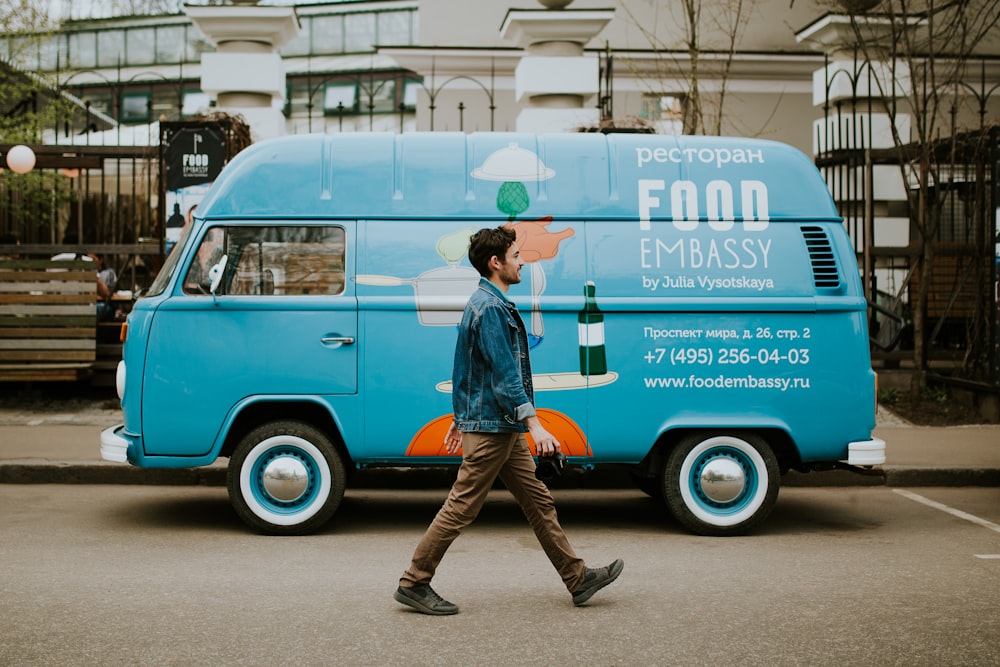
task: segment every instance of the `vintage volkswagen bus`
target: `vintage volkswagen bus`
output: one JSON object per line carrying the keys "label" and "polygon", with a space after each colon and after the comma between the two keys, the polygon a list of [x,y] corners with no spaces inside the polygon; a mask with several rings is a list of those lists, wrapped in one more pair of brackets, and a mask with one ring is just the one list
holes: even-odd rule
{"label": "vintage volkswagen bus", "polygon": [[758,140],[642,135],[480,133],[299,135],[267,141],[246,149],[224,169],[150,289],[130,313],[118,382],[125,422],[101,434],[102,457],[142,467],[201,467],[227,457],[229,494],[238,516],[261,533],[300,534],[317,530],[335,514],[352,469],[373,466],[442,466],[460,462],[444,452],[442,439],[452,418],[450,378],[457,323],[479,278],[466,259],[469,234],[483,226],[512,225],[526,265],[510,296],[519,305],[530,337],[537,408],[575,467],[630,466],[641,489],[662,498],[684,527],[707,536],[745,533],[762,522],[775,504],[783,472],[883,464],[885,443],[873,436],[877,381],[870,364],[866,307],[853,248],[819,172],[803,154],[785,145]]}

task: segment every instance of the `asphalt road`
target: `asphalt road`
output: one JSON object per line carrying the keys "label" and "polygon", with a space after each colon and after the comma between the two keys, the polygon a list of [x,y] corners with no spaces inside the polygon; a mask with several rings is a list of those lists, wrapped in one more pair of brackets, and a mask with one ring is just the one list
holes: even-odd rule
{"label": "asphalt road", "polygon": [[757,535],[735,539],[690,536],[669,518],[661,505],[634,491],[557,491],[561,519],[576,549],[594,567],[621,556],[627,565],[620,580],[576,609],[516,508],[503,492],[494,492],[478,522],[453,545],[434,582],[436,589],[463,609],[454,617],[425,617],[395,603],[390,596],[419,536],[440,505],[446,491],[350,490],[339,513],[320,535],[292,538],[261,537],[247,532],[232,511],[221,487],[0,485],[0,665],[741,665],[996,665],[1000,659],[1000,488],[784,488],[773,515]]}

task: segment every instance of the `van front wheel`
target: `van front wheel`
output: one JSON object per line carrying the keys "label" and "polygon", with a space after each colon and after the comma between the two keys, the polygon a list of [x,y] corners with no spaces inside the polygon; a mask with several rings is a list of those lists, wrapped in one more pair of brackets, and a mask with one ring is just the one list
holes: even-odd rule
{"label": "van front wheel", "polygon": [[299,535],[315,532],[333,516],[342,500],[345,488],[345,471],[342,461],[327,437],[319,430],[306,423],[285,420],[263,424],[246,435],[236,448],[231,458],[227,474],[227,484],[230,500],[238,516],[251,527],[264,534],[279,535]]}
{"label": "van front wheel", "polygon": [[696,534],[712,536],[738,535],[750,532],[767,518],[776,501],[780,483],[777,461],[771,449],[763,439],[752,433],[701,433],[688,436],[668,455],[664,468],[663,481],[664,497],[671,512],[684,526]]}

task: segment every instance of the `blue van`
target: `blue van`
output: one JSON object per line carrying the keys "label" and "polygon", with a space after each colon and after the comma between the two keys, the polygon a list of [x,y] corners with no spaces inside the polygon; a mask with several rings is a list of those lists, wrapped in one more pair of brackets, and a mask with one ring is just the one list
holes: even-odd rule
{"label": "blue van", "polygon": [[228,489],[234,509],[250,527],[268,534],[305,534],[319,529],[339,508],[350,469],[374,466],[442,466],[460,462],[445,453],[442,440],[451,420],[451,366],[460,314],[479,277],[466,258],[469,234],[483,226],[512,225],[524,260],[523,282],[510,290],[529,330],[538,414],[575,466],[630,465],[639,488],[663,499],[681,524],[701,535],[743,534],[761,523],[775,504],[783,472],[883,464],[885,443],[873,436],[877,380],[870,363],[866,307],[853,248],[823,180],[807,157],[786,145],[758,140],[625,134],[416,133],[285,137],[251,146],[225,167],[151,287],[131,312],[117,381],[125,422],[101,433],[102,457],[150,469],[204,466],[228,457]]}

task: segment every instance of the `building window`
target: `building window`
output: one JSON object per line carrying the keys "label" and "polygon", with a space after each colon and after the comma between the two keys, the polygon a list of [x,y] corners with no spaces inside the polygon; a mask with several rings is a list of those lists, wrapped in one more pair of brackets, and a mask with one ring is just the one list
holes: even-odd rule
{"label": "building window", "polygon": [[327,84],[324,90],[323,107],[325,115],[335,115],[342,112],[351,113],[357,113],[358,97],[358,92],[356,84],[338,84]]}
{"label": "building window", "polygon": [[360,13],[358,14],[349,14],[344,17],[345,29],[344,51],[348,53],[357,52],[371,52],[375,41],[375,15],[371,13]]}
{"label": "building window", "polygon": [[305,82],[289,81],[287,85],[286,103],[285,110],[286,117],[306,116],[311,110],[310,105],[310,95],[315,93]]}
{"label": "building window", "polygon": [[178,98],[179,93],[177,87],[172,86],[166,88],[154,90],[152,95],[151,108],[151,119],[165,117],[163,118],[174,119],[179,118],[182,112],[182,99]]}
{"label": "building window", "polygon": [[74,68],[92,68],[96,66],[97,59],[96,38],[96,33],[87,31],[69,34],[69,56],[70,66]]}
{"label": "building window", "polygon": [[85,105],[89,105],[90,109],[114,117],[114,112],[112,105],[112,97],[111,93],[105,90],[101,91],[94,91],[86,89],[82,89],[75,94],[83,101]]}
{"label": "building window", "polygon": [[125,123],[140,123],[149,121],[150,107],[150,94],[130,94],[123,94],[121,100],[121,109],[119,121]]}
{"label": "building window", "polygon": [[119,30],[108,30],[96,32],[97,42],[97,65],[100,67],[114,67],[125,62],[125,47],[124,32]]}
{"label": "building window", "polygon": [[67,64],[67,60],[64,37],[60,35],[55,35],[48,37],[42,38],[39,45],[40,50],[39,69],[43,71],[54,71],[58,69],[64,69]]}
{"label": "building window", "polygon": [[316,16],[312,18],[311,25],[312,42],[311,53],[316,54],[335,54],[344,52],[344,17],[340,15],[330,15],[328,16]]}
{"label": "building window", "polygon": [[127,63],[130,65],[145,65],[155,63],[155,33],[153,29],[149,28],[142,29],[129,29],[126,33],[126,51]]}
{"label": "building window", "polygon": [[683,123],[686,98],[679,94],[648,94],[643,96],[640,117],[650,122],[656,129],[658,133],[678,135],[683,133]]}
{"label": "building window", "polygon": [[160,64],[170,64],[180,62],[184,56],[186,39],[185,30],[185,26],[161,26],[156,29],[156,62]]}
{"label": "building window", "polygon": [[396,81],[392,79],[364,81],[361,86],[361,111],[365,113],[370,111],[376,113],[396,111]]}
{"label": "building window", "polygon": [[402,103],[407,111],[412,111],[416,108],[419,92],[422,85],[420,82],[412,81],[406,81],[404,85],[404,90],[402,98]]}
{"label": "building window", "polygon": [[974,190],[974,184],[966,182],[942,184],[931,189],[931,208],[932,214],[938,217],[938,243],[965,245],[973,243],[975,239],[973,233],[975,226],[973,216],[975,208],[973,200]]}
{"label": "building window", "polygon": [[387,11],[377,14],[377,43],[383,45],[406,45],[412,42],[411,23],[412,11]]}

